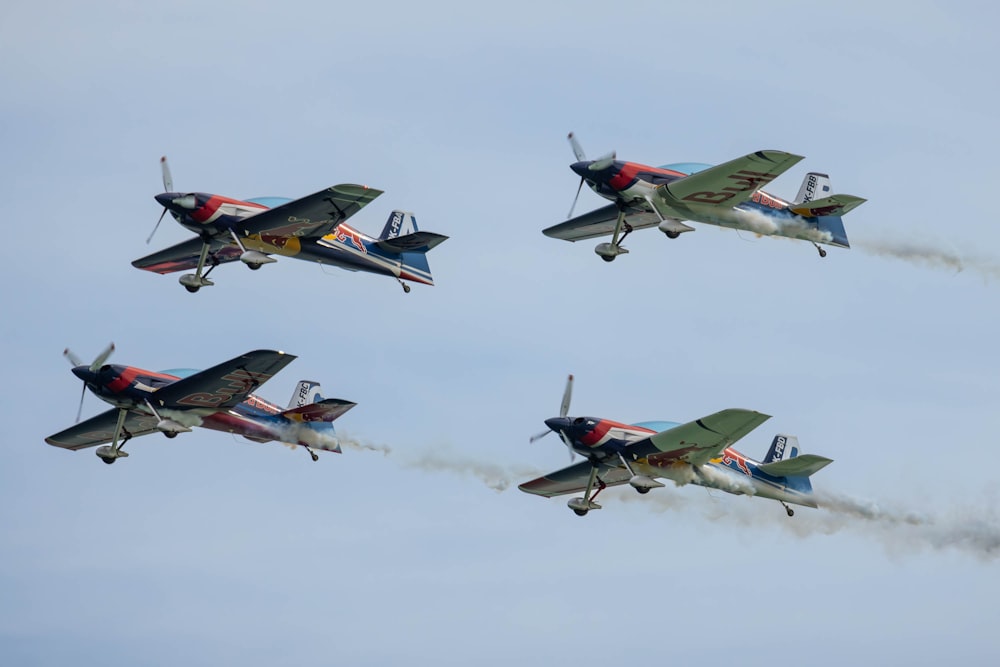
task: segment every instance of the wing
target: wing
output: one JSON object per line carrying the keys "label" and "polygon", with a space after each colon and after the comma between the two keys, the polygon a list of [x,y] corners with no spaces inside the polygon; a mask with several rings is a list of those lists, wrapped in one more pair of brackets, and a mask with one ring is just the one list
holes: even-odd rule
{"label": "wing", "polygon": [[[46,442],[51,445],[72,450],[77,450],[112,442],[119,412],[117,408],[112,409],[46,438]],[[129,412],[123,425],[123,430],[129,433],[133,438],[158,431],[156,425],[158,420],[154,416],[133,412]]]}
{"label": "wing", "polygon": [[296,422],[332,422],[354,407],[356,403],[340,399],[324,399],[315,403],[290,409],[283,412],[280,415]]}
{"label": "wing", "polygon": [[269,350],[255,350],[162,387],[151,396],[161,407],[186,409],[199,408],[228,409],[237,405],[265,382],[295,359],[295,355]]}
{"label": "wing", "polygon": [[754,411],[742,409],[726,409],[702,418],[652,435],[629,446],[626,451],[654,463],[682,461],[695,465],[702,465],[719,456],[727,448],[745,436],[767,420],[771,416]]}
{"label": "wing", "polygon": [[[576,241],[610,235],[614,232],[618,214],[617,205],[611,204],[606,206],[576,217],[543,230],[543,234],[550,237],[570,241]],[[660,220],[654,213],[638,207],[629,207],[626,212],[625,221],[634,229],[641,229],[658,225]]]}
{"label": "wing", "polygon": [[737,205],[748,199],[757,191],[800,161],[804,157],[780,151],[759,151],[681,178],[659,187],[657,191],[668,204],[685,206],[696,205],[717,205],[729,208]]}
{"label": "wing", "polygon": [[[201,237],[196,237],[131,262],[134,267],[162,274],[194,269],[197,267],[203,244]],[[212,240],[206,265],[210,266],[239,260],[242,250],[231,241],[216,238]]]}
{"label": "wing", "polygon": [[[522,484],[517,488],[525,492],[546,497],[551,497],[579,492],[586,489],[592,465],[588,460],[562,469]],[[628,482],[630,475],[627,469],[620,465],[612,465],[606,462],[598,463],[598,477],[608,486],[617,486]]]}
{"label": "wing", "polygon": [[320,237],[330,232],[338,225],[348,219],[383,192],[366,186],[350,184],[340,184],[246,218],[239,223],[239,228],[245,236],[257,235],[276,236]]}
{"label": "wing", "polygon": [[[733,444],[771,417],[758,412],[741,409],[727,409],[697,420],[660,432],[629,445],[625,451],[651,463],[663,463],[673,461],[684,461],[697,466],[718,457],[725,448]],[[520,485],[519,489],[528,493],[550,497],[583,491],[586,487],[592,463],[586,461],[548,474]],[[598,463],[598,476],[605,485],[614,486],[627,483],[631,476],[628,470],[613,457]]]}

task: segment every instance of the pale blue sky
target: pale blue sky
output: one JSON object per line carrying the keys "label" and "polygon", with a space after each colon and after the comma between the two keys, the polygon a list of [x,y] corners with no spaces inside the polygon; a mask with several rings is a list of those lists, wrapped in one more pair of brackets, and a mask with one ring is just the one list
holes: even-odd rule
{"label": "pale blue sky", "polygon": [[[997,167],[996,9],[988,3],[501,3],[486,9],[467,3],[81,3],[12,1],[0,9],[0,183],[9,242],[1,270],[6,462],[0,470],[0,662],[25,665],[244,664],[605,664],[622,662],[992,664],[996,657],[997,554],[956,538],[998,534],[997,421],[1000,235],[992,214]],[[796,433],[804,450],[836,459],[814,478],[816,488],[930,518],[934,526],[904,527],[803,509],[791,520],[772,502],[684,488],[606,493],[605,509],[580,520],[557,500],[488,488],[477,469],[513,483],[566,464],[566,450],[553,438],[527,444],[557,409],[567,372],[577,376],[572,412],[629,421],[691,419],[731,406],[775,415],[738,448],[760,458],[775,432]],[[89,359],[112,339],[116,361],[148,368],[205,367],[259,346],[282,349],[301,357],[260,392],[282,403],[300,377],[321,381],[326,394],[359,402],[337,428],[391,453],[346,450],[311,464],[306,453],[209,432],[133,441],[130,458],[108,468],[91,454],[47,447],[42,438],[72,423],[81,387],[60,355],[65,345]],[[854,248],[819,259],[811,245],[705,227],[672,242],[652,230],[630,236],[631,254],[605,266],[588,242],[568,244],[543,237],[539,230],[565,218],[577,183],[565,134],[572,129],[588,151],[647,163],[720,162],[757,149],[781,149],[807,156],[768,190],[792,198],[807,171],[828,172],[836,190],[870,199],[845,221]],[[404,293],[390,280],[282,260],[255,273],[230,265],[213,273],[217,286],[190,296],[171,278],[135,271],[128,262],[189,235],[167,219],[150,247],[163,154],[169,155],[176,187],[239,197],[304,195],[338,182],[361,182],[387,191],[353,220],[376,233],[393,207],[414,210],[422,228],[452,237],[429,256],[438,286]],[[931,259],[904,261],[875,253],[905,246]],[[965,260],[962,273],[934,262],[937,251]],[[585,191],[579,213],[604,203]],[[105,408],[89,395],[85,417]]]}

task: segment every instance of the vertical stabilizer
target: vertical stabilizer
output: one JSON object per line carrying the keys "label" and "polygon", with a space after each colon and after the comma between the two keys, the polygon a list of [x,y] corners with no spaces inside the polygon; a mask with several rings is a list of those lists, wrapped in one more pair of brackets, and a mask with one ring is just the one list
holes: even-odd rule
{"label": "vertical stabilizer", "polygon": [[797,437],[788,435],[778,434],[774,438],[763,463],[772,463],[793,458],[799,455],[799,449]]}
{"label": "vertical stabilizer", "polygon": [[418,231],[416,220],[412,212],[407,212],[395,210],[390,215],[379,237],[380,240],[392,239]]}
{"label": "vertical stabilizer", "polygon": [[289,409],[296,408],[312,404],[322,400],[320,383],[314,381],[302,380],[298,382],[289,403]]}
{"label": "vertical stabilizer", "polygon": [[795,200],[796,205],[827,197],[832,194],[831,183],[828,175],[814,172],[806,173]]}

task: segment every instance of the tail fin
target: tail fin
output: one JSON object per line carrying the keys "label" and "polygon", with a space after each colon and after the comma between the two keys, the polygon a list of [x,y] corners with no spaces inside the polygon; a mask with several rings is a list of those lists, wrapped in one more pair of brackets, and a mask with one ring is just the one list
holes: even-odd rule
{"label": "tail fin", "polygon": [[795,200],[795,204],[803,204],[821,198],[829,196],[831,192],[831,183],[828,175],[814,172],[806,173]]}
{"label": "tail fin", "polygon": [[379,237],[380,240],[387,240],[413,233],[418,231],[414,213],[394,210],[390,215]]}
{"label": "tail fin", "polygon": [[766,464],[793,458],[798,456],[799,450],[797,437],[788,435],[778,434],[774,438],[767,454],[763,461]]}
{"label": "tail fin", "polygon": [[322,400],[320,384],[314,381],[302,380],[297,385],[288,406],[289,409],[298,408]]}
{"label": "tail fin", "polygon": [[807,494],[813,492],[809,477],[830,464],[832,460],[822,456],[810,454],[799,455],[798,439],[794,436],[778,435],[774,439],[770,449],[763,463],[758,466],[759,470],[774,477],[783,477],[788,488]]}

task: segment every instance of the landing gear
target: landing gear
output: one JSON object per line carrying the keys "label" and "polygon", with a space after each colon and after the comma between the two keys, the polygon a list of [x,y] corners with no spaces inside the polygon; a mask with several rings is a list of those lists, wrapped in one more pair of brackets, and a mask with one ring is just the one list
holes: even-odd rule
{"label": "landing gear", "polygon": [[667,231],[666,230],[665,235],[670,239],[675,239],[679,237],[681,232]]}
{"label": "landing gear", "polygon": [[[132,435],[128,430],[124,429],[124,423],[128,413],[128,409],[119,409],[118,417],[111,445],[105,445],[97,448],[96,455],[106,464],[111,465],[119,458],[127,457],[128,453],[122,450],[122,447],[131,439]],[[119,438],[124,434],[124,438],[119,443]]]}
{"label": "landing gear", "polygon": [[[602,243],[595,247],[595,251],[605,262],[612,262],[619,254],[626,254],[630,251],[620,245],[633,230],[633,228],[625,219],[626,212],[624,204],[619,203],[619,212],[613,236],[611,243]],[[624,228],[624,234],[620,234]]]}
{"label": "landing gear", "polygon": [[309,447],[308,446],[304,446],[305,450],[309,453],[313,462],[317,462],[319,459],[318,455]]}
{"label": "landing gear", "polygon": [[263,264],[276,262],[275,259],[261,252],[253,250],[247,250],[240,238],[233,229],[230,229],[230,234],[236,244],[241,250],[240,261],[247,265],[252,270],[258,270]]}
{"label": "landing gear", "polygon": [[788,505],[783,501],[779,501],[781,504],[785,509],[787,516],[792,517],[794,516],[794,510]]}
{"label": "landing gear", "polygon": [[211,243],[203,240],[203,244],[195,274],[185,274],[179,277],[179,281],[190,293],[194,293],[204,286],[210,286],[214,284],[212,281],[208,280],[207,276],[216,265],[213,259],[213,263],[209,270],[202,274],[211,247]]}
{"label": "landing gear", "polygon": [[618,456],[624,466],[629,472],[631,476],[628,483],[640,494],[645,494],[654,488],[662,488],[664,484],[647,475],[641,474],[636,474],[629,462],[620,451]]}
{"label": "landing gear", "polygon": [[404,293],[410,293],[411,289],[411,287],[407,284],[397,277],[397,281],[399,282],[403,289]]}
{"label": "landing gear", "polygon": [[813,242],[814,247],[816,248],[821,258],[826,258],[827,254],[826,250],[822,248],[817,244]]}
{"label": "landing gear", "polygon": [[[578,516],[584,516],[591,510],[601,509],[601,505],[593,501],[598,494],[608,486],[597,476],[598,466],[592,465],[587,487],[583,497],[575,497],[568,501],[567,506]],[[596,482],[598,489],[592,495],[590,494]]]}
{"label": "landing gear", "polygon": [[177,437],[178,433],[176,432],[163,432],[164,436],[170,439]]}

